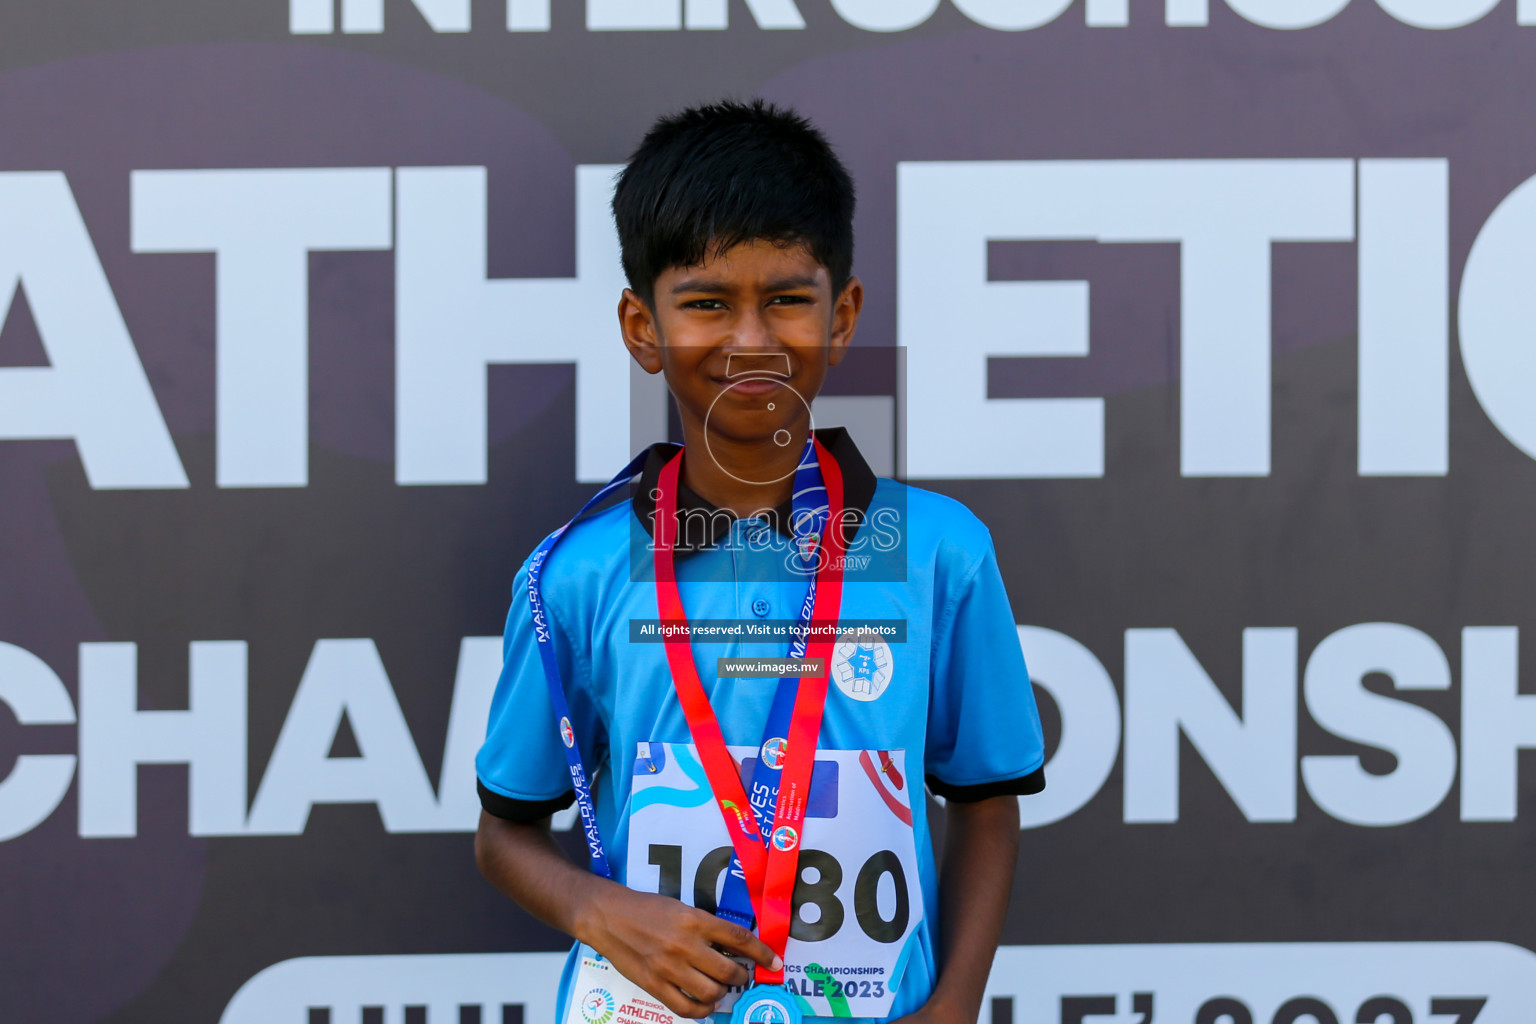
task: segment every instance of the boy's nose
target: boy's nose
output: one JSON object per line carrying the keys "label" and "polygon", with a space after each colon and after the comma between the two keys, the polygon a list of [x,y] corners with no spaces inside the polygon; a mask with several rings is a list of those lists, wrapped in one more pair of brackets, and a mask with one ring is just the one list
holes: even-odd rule
{"label": "boy's nose", "polygon": [[777,347],[766,320],[759,311],[751,310],[742,315],[737,324],[733,338],[734,347],[746,349],[756,349],[763,350]]}

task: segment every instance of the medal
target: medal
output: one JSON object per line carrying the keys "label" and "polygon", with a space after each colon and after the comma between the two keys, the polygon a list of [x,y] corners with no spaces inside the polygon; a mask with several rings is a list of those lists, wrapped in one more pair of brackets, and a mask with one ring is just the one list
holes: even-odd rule
{"label": "medal", "polygon": [[732,1014],[732,1024],[802,1024],[803,1012],[797,1002],[797,997],[781,985],[757,985],[748,989],[736,1002]]}

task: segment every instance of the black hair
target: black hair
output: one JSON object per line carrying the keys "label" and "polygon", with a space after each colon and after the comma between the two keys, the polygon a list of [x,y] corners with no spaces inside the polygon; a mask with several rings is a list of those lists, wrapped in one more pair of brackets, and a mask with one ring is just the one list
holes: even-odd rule
{"label": "black hair", "polygon": [[834,294],[840,293],[852,274],[854,182],[822,133],[797,112],[758,100],[747,103],[727,101],[691,108],[659,119],[647,133],[617,181],[613,204],[625,273],[631,288],[652,305],[655,280],[668,268],[697,265],[741,243],[758,240],[803,245],[830,273]]}

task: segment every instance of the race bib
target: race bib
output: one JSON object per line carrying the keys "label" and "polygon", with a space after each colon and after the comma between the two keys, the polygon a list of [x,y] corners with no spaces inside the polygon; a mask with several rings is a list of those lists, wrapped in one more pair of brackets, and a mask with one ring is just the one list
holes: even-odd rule
{"label": "race bib", "polygon": [[[922,797],[921,782],[907,778],[903,751],[818,751],[813,769],[792,906],[791,931],[785,954],[785,986],[798,996],[807,1016],[884,1017],[888,1014],[924,913],[912,823],[911,799]],[[714,913],[733,850],[703,769],[690,744],[640,743],[630,796],[627,877],[630,888],[672,896]],[[731,747],[744,779],[749,779],[759,756],[782,757],[780,750]],[[733,991],[716,1009],[728,1010],[738,994]],[[748,785],[749,797],[755,801],[764,796]]]}
{"label": "race bib", "polygon": [[665,1005],[625,977],[607,960],[585,944],[579,946],[579,964],[563,1024],[697,1024],[693,1019],[676,1016]]}

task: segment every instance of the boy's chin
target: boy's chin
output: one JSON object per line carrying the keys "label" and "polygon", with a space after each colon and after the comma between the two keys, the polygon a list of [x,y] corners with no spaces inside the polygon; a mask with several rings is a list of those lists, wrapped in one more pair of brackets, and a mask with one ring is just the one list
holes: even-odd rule
{"label": "boy's chin", "polygon": [[788,401],[779,400],[780,409],[774,410],[758,408],[734,408],[725,402],[717,402],[707,414],[699,417],[705,438],[711,443],[722,442],[737,445],[763,445],[775,447],[787,447],[793,445],[795,436],[803,442],[803,433],[809,417],[806,406],[791,396]]}
{"label": "boy's chin", "polygon": [[790,447],[794,444],[792,426],[774,426],[766,430],[758,429],[722,430],[712,428],[706,431],[705,438],[708,443],[727,443],[732,445],[781,449]]}
{"label": "boy's chin", "polygon": [[787,449],[796,446],[795,437],[803,444],[805,438],[796,428],[804,429],[804,422],[786,421],[756,417],[744,418],[740,420],[722,422],[718,415],[703,426],[703,438],[709,445],[724,444],[739,447],[761,447],[767,449]]}

